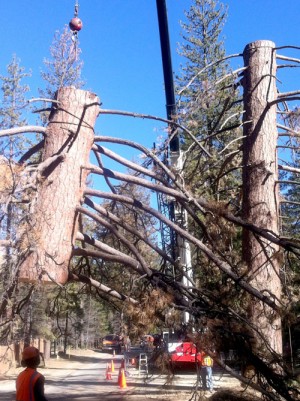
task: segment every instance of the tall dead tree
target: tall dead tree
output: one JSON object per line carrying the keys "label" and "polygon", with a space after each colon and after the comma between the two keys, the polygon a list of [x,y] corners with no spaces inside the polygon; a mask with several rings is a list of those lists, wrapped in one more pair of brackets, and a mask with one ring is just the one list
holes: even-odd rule
{"label": "tall dead tree", "polygon": [[[277,153],[276,148],[277,144],[276,105],[277,94],[276,83],[276,55],[274,42],[269,41],[258,41],[248,44],[244,51],[244,63],[247,68],[244,75],[244,122],[243,165],[243,219],[256,226],[266,228],[275,235],[279,234],[278,203],[278,188],[276,184],[278,180],[277,161]],[[279,305],[281,294],[281,287],[279,274],[281,259],[278,246],[245,229],[243,235],[243,258],[247,266],[249,283],[263,294],[274,297],[275,304]],[[252,301],[250,305],[250,318],[254,327],[258,328],[263,337],[255,336],[257,347],[263,350],[267,343],[274,350],[281,354],[282,348],[281,322],[278,314],[270,308],[265,306],[261,301]]]}
{"label": "tall dead tree", "polygon": [[88,171],[83,167],[88,164],[94,137],[94,126],[99,110],[99,100],[95,94],[70,87],[64,87],[58,91],[57,98],[52,107],[48,125],[45,135],[45,142],[42,159],[43,169],[37,181],[37,190],[35,198],[31,203],[31,209],[25,223],[19,246],[19,252],[25,250],[24,259],[20,267],[19,277],[23,280],[34,281],[38,278],[44,281],[52,281],[64,284],[68,278],[68,270],[73,244],[77,230],[77,217],[76,208],[82,203],[82,195],[85,187]]}

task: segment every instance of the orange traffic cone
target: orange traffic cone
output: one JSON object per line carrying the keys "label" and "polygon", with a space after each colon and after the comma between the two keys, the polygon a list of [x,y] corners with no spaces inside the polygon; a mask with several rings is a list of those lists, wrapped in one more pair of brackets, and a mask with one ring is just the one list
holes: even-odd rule
{"label": "orange traffic cone", "polygon": [[122,369],[120,366],[118,376],[118,383],[120,387],[121,385],[121,379]]}
{"label": "orange traffic cone", "polygon": [[111,371],[110,367],[109,367],[107,363],[106,374],[106,380],[112,380]]}
{"label": "orange traffic cone", "polygon": [[125,373],[124,369],[121,369],[121,373],[120,382],[119,384],[121,389],[126,388],[127,388]]}
{"label": "orange traffic cone", "polygon": [[134,366],[135,366],[136,363],[135,358],[132,358],[131,361],[131,365]]}
{"label": "orange traffic cone", "polygon": [[115,372],[114,362],[112,359],[111,364],[111,371],[112,373]]}

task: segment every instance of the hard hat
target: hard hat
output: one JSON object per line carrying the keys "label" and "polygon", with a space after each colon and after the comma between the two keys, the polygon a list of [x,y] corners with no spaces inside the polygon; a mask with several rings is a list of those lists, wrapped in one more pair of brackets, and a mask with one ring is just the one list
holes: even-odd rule
{"label": "hard hat", "polygon": [[40,354],[39,350],[36,348],[32,346],[31,346],[24,348],[22,355],[22,360],[24,361],[29,359],[38,357]]}

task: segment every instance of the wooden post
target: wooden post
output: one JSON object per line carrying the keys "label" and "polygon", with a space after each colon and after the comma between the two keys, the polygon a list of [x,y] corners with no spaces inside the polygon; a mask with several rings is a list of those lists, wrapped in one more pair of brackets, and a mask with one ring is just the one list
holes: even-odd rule
{"label": "wooden post", "polygon": [[99,110],[99,99],[92,93],[70,87],[64,87],[59,90],[57,94],[58,103],[53,105],[46,132],[42,161],[54,160],[41,175],[35,200],[31,203],[31,210],[21,236],[20,247],[21,254],[24,254],[24,259],[20,266],[19,279],[25,281],[34,281],[38,280],[61,283],[65,283],[68,278],[68,269],[77,228],[76,207],[82,202],[82,195],[86,185],[87,171],[82,167],[88,164],[94,137],[94,126]]}
{"label": "wooden post", "polygon": [[[258,41],[248,44],[244,51],[244,63],[247,68],[244,77],[244,127],[243,160],[243,219],[257,226],[271,231],[277,235],[279,231],[278,200],[278,188],[276,183],[278,179],[276,146],[278,135],[276,121],[276,104],[269,104],[277,98],[276,81],[276,65],[275,44],[270,41]],[[282,261],[281,255],[278,247],[264,239],[244,229],[243,236],[243,257],[248,269],[248,280],[257,289],[268,296],[274,296],[274,300],[280,300],[281,294],[281,286],[279,274],[280,265]],[[249,315],[252,323],[264,337],[265,343],[278,353],[282,353],[281,321],[279,315],[258,301],[254,301],[250,306]],[[257,349],[265,350],[264,341],[255,336]]]}

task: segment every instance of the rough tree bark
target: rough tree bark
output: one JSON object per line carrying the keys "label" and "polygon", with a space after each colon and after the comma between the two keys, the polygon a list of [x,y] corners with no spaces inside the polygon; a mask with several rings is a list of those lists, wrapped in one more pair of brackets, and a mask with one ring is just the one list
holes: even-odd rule
{"label": "rough tree bark", "polygon": [[[276,235],[279,231],[278,214],[278,189],[275,183],[278,179],[276,146],[278,134],[276,124],[276,106],[269,104],[277,98],[276,83],[276,65],[275,44],[270,41],[257,41],[246,46],[244,53],[244,62],[247,67],[244,77],[244,127],[243,160],[243,219],[257,226],[266,228]],[[247,230],[243,231],[243,257],[248,269],[248,279],[250,284],[263,293],[267,295],[273,294],[277,306],[281,297],[281,286],[279,274],[281,259],[278,246]],[[282,350],[281,321],[278,314],[258,301],[252,301],[249,312],[253,326],[258,328],[263,335],[264,339],[255,336],[257,349],[264,350],[267,343],[274,350],[281,354]]]}
{"label": "rough tree bark", "polygon": [[52,108],[45,136],[45,142],[42,161],[53,160],[42,175],[37,183],[37,191],[35,199],[31,203],[31,209],[25,225],[21,228],[22,232],[19,243],[19,251],[23,256],[23,260],[20,266],[19,280],[33,281],[38,280],[65,283],[68,278],[68,268],[71,257],[73,244],[77,230],[77,222],[76,207],[81,204],[86,182],[88,171],[81,167],[88,164],[94,137],[94,125],[99,112],[99,99],[92,93],[70,87],[60,88],[57,94],[57,99],[59,103],[55,103]]}

